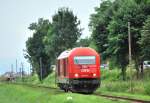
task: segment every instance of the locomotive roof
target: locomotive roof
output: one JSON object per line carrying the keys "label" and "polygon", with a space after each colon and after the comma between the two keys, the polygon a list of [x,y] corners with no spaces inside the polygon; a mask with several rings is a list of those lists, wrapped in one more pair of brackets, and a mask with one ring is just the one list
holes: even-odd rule
{"label": "locomotive roof", "polygon": [[72,50],[67,50],[63,52],[58,56],[57,60],[58,59],[60,59],[68,57]]}
{"label": "locomotive roof", "polygon": [[78,47],[76,48],[71,49],[73,50],[67,50],[63,52],[59,55],[57,59],[61,59],[69,57],[70,54],[75,50],[79,49],[80,48],[84,48],[85,49],[86,48],[87,51],[87,49],[90,50],[94,50],[88,47]]}

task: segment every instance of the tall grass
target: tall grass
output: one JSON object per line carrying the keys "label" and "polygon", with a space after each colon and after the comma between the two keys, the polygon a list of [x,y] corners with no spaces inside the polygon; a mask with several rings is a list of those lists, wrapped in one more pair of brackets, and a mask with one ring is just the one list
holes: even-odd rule
{"label": "tall grass", "polygon": [[99,97],[92,95],[86,95],[71,93],[67,93],[61,92],[57,90],[51,89],[37,88],[27,87],[22,85],[6,84],[1,84],[0,82],[0,103],[121,103],[128,103],[128,101],[115,101],[100,97]]}
{"label": "tall grass", "polygon": [[44,79],[42,84],[47,86],[56,87],[55,81],[56,83],[55,78],[56,80],[55,76],[55,72],[51,72],[53,73],[51,74],[46,78]]}
{"label": "tall grass", "polygon": [[[103,91],[118,92],[131,93],[131,87],[132,89],[132,93],[136,94],[136,93],[145,95],[149,95],[150,97],[150,68],[149,70],[147,69],[144,70],[144,75],[142,79],[141,78],[139,79],[136,78],[136,71],[134,68],[132,71],[132,80],[131,82],[130,77],[131,73],[130,73],[129,69],[127,69],[126,76],[127,76],[127,80],[125,81],[122,80],[121,75],[121,70],[119,69],[114,69],[110,70],[106,69],[105,71],[105,69],[103,70],[102,68],[101,73],[101,88],[100,86],[99,91]],[[51,74],[41,82],[40,80],[39,82],[38,76],[36,74],[32,76],[28,77],[25,77],[23,82],[29,83],[32,84],[38,84],[47,86],[56,87],[55,80],[55,74],[54,72]],[[22,80],[18,78],[17,81],[18,82],[22,82]],[[132,82],[132,85],[131,83]]]}
{"label": "tall grass", "polygon": [[22,83],[22,82],[32,84],[40,84],[40,81],[37,74],[33,74],[33,75],[20,78],[21,77],[16,78],[15,82]]}
{"label": "tall grass", "polygon": [[118,71],[120,70],[116,69],[112,70],[105,69],[107,70],[104,69],[102,70],[101,71],[101,80],[106,82],[109,81],[107,82],[112,81],[112,82],[115,81],[121,80],[120,75],[120,74]]}
{"label": "tall grass", "polygon": [[[122,80],[120,76],[120,72],[122,72],[118,69],[113,69],[115,70],[102,70],[101,73],[101,86],[99,90],[100,91],[104,91],[117,92],[132,93],[136,94],[136,93],[145,95],[149,95],[150,97],[150,70],[144,70],[144,77],[142,78],[137,79],[136,76],[136,70],[132,70],[132,81],[130,78],[131,73],[127,70],[127,80],[125,81]],[[132,87],[132,92],[131,90]]]}

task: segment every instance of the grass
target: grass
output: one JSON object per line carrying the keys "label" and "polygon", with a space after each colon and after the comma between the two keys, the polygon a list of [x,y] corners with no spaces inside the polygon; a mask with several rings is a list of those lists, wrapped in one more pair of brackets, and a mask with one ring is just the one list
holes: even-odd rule
{"label": "grass", "polygon": [[[133,74],[132,78],[133,76],[132,85],[130,79],[125,80],[127,81],[122,81],[121,76],[120,78],[120,73],[118,69],[113,69],[115,70],[102,70],[101,73],[101,87],[95,92],[100,93],[112,95],[121,96],[125,96],[127,97],[141,99],[146,100],[150,100],[150,70],[143,70],[145,71],[144,73],[144,77],[141,79],[136,79],[136,72],[137,71],[133,70]],[[129,77],[129,73],[127,70],[127,77]],[[132,87],[132,92],[131,89],[131,85]]]}
{"label": "grass", "polygon": [[15,82],[20,83],[24,83],[38,85],[48,86],[52,87],[56,87],[55,80],[55,72],[52,72],[51,74],[46,77],[43,81],[40,81],[37,74],[34,74],[31,76],[24,77],[23,80],[21,78],[17,78],[15,81]]}
{"label": "grass", "polygon": [[111,100],[101,97],[99,97],[91,95],[87,95],[71,93],[67,93],[61,92],[57,90],[46,89],[42,88],[34,88],[28,87],[23,85],[9,84],[0,83],[0,103],[33,103],[66,103],[131,103],[128,101],[121,101]]}
{"label": "grass", "polygon": [[[122,77],[120,75],[120,70],[118,69],[111,70],[105,69],[107,70],[101,70],[101,87],[96,91],[99,93],[106,93],[114,95],[118,94],[119,95],[124,95],[132,97],[137,97],[138,99],[140,98],[145,100],[149,100],[150,98],[150,70],[144,70],[144,75],[143,79],[136,79],[136,72],[137,71],[133,70],[133,75],[132,86],[133,90],[131,93],[130,84],[129,75],[129,71],[127,71],[127,78],[129,78],[125,81],[122,81]],[[54,72],[51,74],[41,82],[38,79],[37,75],[32,75],[34,76],[25,78],[25,81],[28,83],[41,85],[53,87],[56,87],[55,82],[55,76]]]}
{"label": "grass", "polygon": [[53,73],[48,76],[48,77],[44,79],[42,85],[53,87],[56,87],[55,80],[55,72],[53,72]]}
{"label": "grass", "polygon": [[130,98],[137,99],[150,101],[150,96],[141,94],[130,93],[124,92],[118,92],[114,91],[116,92],[108,91],[104,91],[100,89],[99,88],[96,92],[96,93],[109,95],[112,96],[110,95],[115,96],[127,97]]}

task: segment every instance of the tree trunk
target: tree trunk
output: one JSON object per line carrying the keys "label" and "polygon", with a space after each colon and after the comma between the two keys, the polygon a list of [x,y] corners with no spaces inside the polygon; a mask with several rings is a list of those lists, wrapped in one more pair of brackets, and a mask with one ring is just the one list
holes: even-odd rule
{"label": "tree trunk", "polygon": [[125,68],[120,69],[122,70],[122,78],[125,82],[126,78],[126,72]]}
{"label": "tree trunk", "polygon": [[139,77],[139,65],[138,67],[139,64],[138,59],[137,61],[137,57],[135,61],[136,74],[137,80]]}
{"label": "tree trunk", "polygon": [[136,69],[137,73],[136,75],[138,80],[139,78],[139,69],[140,68]]}
{"label": "tree trunk", "polygon": [[141,78],[143,78],[144,74],[143,66],[143,62],[140,63],[141,74]]}

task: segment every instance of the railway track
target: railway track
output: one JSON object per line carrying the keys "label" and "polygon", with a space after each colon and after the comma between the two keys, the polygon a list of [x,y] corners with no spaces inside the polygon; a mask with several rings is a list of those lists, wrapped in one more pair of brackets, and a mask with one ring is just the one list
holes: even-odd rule
{"label": "railway track", "polygon": [[[105,97],[105,98],[117,100],[115,99],[119,100],[123,100],[130,101],[133,103],[150,103],[150,99],[149,101],[147,100],[143,100],[132,98],[125,97],[119,96],[115,96],[103,94],[94,93],[93,95],[101,97]],[[7,83],[9,84],[22,85],[24,85],[29,87],[38,88],[36,87],[40,88],[51,89],[57,89],[58,91],[58,88],[46,86],[38,85],[23,83]],[[62,92],[61,89],[60,92]]]}
{"label": "railway track", "polygon": [[150,103],[150,99],[149,101],[145,100],[143,100],[132,98],[125,97],[119,96],[114,96],[110,95],[100,94],[95,93],[94,95],[107,98],[109,99],[113,99],[124,100],[131,101],[133,103]]}
{"label": "railway track", "polygon": [[24,85],[30,87],[35,87],[36,89],[36,87],[48,89],[59,89],[57,88],[48,86],[38,85],[33,84],[21,83],[7,83],[9,84],[22,85]]}

